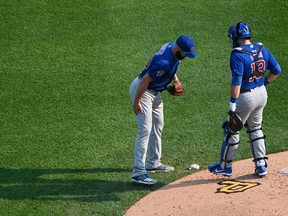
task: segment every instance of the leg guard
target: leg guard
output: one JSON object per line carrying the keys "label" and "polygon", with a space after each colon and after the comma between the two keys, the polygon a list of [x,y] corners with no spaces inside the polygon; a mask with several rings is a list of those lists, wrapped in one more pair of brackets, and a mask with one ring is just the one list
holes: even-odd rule
{"label": "leg guard", "polygon": [[225,121],[222,126],[224,132],[224,136],[225,136],[223,141],[221,150],[220,159],[221,166],[223,169],[232,167],[232,162],[235,156],[238,146],[240,142],[239,132],[233,133],[228,127],[228,121]]}
{"label": "leg guard", "polygon": [[250,126],[246,125],[247,132],[249,135],[250,143],[254,159],[255,165],[256,167],[263,166],[267,167],[267,163],[265,159],[269,159],[266,157],[265,158],[266,153],[266,149],[265,136],[263,133],[261,125],[254,128],[250,128],[248,127]]}

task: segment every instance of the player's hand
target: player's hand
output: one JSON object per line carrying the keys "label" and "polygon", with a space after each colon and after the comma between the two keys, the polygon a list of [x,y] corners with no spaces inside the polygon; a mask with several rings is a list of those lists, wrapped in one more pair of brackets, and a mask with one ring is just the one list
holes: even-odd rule
{"label": "player's hand", "polygon": [[179,80],[174,81],[171,85],[170,83],[167,87],[167,91],[170,92],[168,93],[174,96],[179,96],[183,94],[184,90],[184,88],[182,84]]}
{"label": "player's hand", "polygon": [[137,103],[134,103],[133,106],[133,110],[136,116],[139,112],[143,113],[142,106],[140,103],[141,102]]}

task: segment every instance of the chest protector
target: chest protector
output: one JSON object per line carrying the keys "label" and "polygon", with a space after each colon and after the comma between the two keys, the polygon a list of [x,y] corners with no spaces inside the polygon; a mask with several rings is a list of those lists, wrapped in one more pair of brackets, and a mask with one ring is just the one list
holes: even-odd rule
{"label": "chest protector", "polygon": [[259,64],[258,59],[259,61],[259,55],[263,48],[264,47],[262,43],[258,43],[258,47],[257,51],[251,51],[245,48],[238,47],[234,49],[233,50],[232,52],[236,51],[240,51],[241,52],[246,53],[252,56],[254,61],[255,66],[255,70],[253,71],[249,77],[243,77],[244,80],[247,80],[251,78],[251,77],[258,76],[263,76],[264,72],[259,71]]}

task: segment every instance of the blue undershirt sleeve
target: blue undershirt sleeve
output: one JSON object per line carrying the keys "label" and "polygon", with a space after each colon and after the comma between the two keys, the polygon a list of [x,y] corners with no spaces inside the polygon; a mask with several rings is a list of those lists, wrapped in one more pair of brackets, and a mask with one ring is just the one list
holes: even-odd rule
{"label": "blue undershirt sleeve", "polygon": [[231,85],[236,85],[234,86],[241,85],[242,81],[242,76],[238,75],[232,75]]}
{"label": "blue undershirt sleeve", "polygon": [[281,68],[279,64],[278,63],[275,67],[270,70],[271,73],[275,75],[279,75],[281,72]]}
{"label": "blue undershirt sleeve", "polygon": [[244,70],[243,61],[240,53],[235,52],[233,53],[232,54],[230,60],[230,68],[232,77],[231,81],[231,85],[241,85],[242,83],[243,72]]}
{"label": "blue undershirt sleeve", "polygon": [[281,68],[279,64],[273,55],[268,49],[264,49],[263,52],[267,52],[265,53],[268,54],[269,58],[268,59],[268,65],[267,69],[273,74],[275,75],[279,75],[281,72]]}
{"label": "blue undershirt sleeve", "polygon": [[155,62],[152,66],[148,71],[149,76],[154,80],[158,77],[169,71],[169,62],[166,60],[162,60]]}

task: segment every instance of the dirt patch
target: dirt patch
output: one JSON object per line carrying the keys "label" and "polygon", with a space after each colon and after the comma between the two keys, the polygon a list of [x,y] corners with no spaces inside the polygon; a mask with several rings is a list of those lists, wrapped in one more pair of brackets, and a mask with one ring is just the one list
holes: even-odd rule
{"label": "dirt patch", "polygon": [[214,215],[229,216],[233,215],[242,216],[255,216],[253,215],[270,216],[274,215],[281,216],[288,215],[288,151],[269,155],[268,166],[268,172],[267,176],[260,178],[254,174],[254,164],[251,159],[239,161],[233,163],[233,174],[230,178],[214,175],[206,170],[194,173],[165,186],[158,190],[151,193],[143,198],[128,210],[125,215],[130,216],[140,215],[143,216],[150,216],[154,215],[161,216],[169,215],[174,216],[201,216]]}

